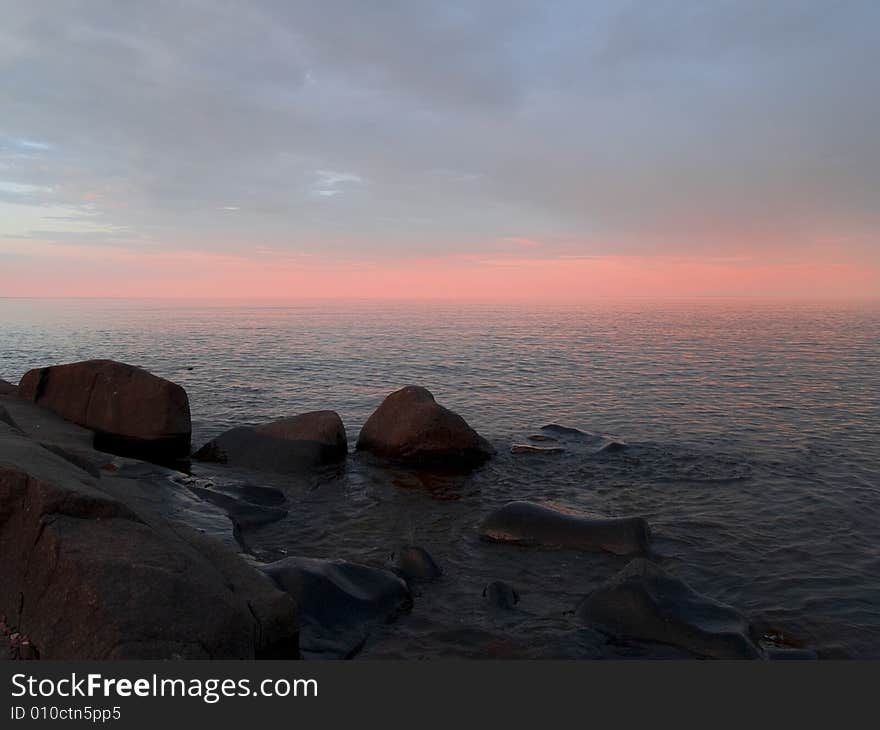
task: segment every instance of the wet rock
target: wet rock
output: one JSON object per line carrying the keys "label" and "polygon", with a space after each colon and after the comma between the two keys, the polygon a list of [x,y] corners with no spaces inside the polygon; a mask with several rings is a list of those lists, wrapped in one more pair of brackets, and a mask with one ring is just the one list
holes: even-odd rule
{"label": "wet rock", "polygon": [[189,457],[191,430],[190,410],[187,394],[182,387],[137,367],[109,360],[93,360],[32,370],[25,374],[18,388],[18,395],[94,432],[96,449],[158,461],[167,461]]}
{"label": "wet rock", "polygon": [[621,555],[645,552],[649,549],[650,531],[646,521],[639,517],[617,518],[595,518],[571,514],[539,504],[525,501],[513,501],[489,515],[480,526],[479,532],[482,537],[491,541],[527,545],[540,545],[588,549],[599,549]]}
{"label": "wet rock", "polygon": [[480,465],[494,454],[494,448],[457,414],[438,404],[427,389],[417,386],[407,386],[389,395],[370,417],[360,432],[356,448],[381,457],[405,463],[411,466],[456,469],[467,469]]}
{"label": "wet rock", "polygon": [[338,462],[345,459],[347,452],[347,440],[343,422],[335,411],[315,411],[253,427],[238,427],[224,433],[201,448],[193,457],[197,460],[227,464],[258,470],[277,472],[288,472]]}
{"label": "wet rock", "polygon": [[302,614],[311,618],[326,626],[342,625],[367,621],[390,621],[411,604],[411,596],[405,582],[392,572],[342,560],[328,560],[299,557],[289,557],[267,565],[262,568],[281,588],[295,598]]}
{"label": "wet rock", "polygon": [[215,489],[236,498],[244,500],[253,504],[270,507],[276,507],[286,503],[286,498],[284,494],[281,490],[275,488],[249,484],[229,484],[227,485],[218,485]]}
{"label": "wet rock", "polygon": [[482,595],[489,605],[494,608],[508,610],[514,609],[519,600],[519,596],[516,590],[504,582],[498,581],[493,581],[484,587]]}
{"label": "wet rock", "polygon": [[[297,656],[298,629],[295,602],[263,575],[223,545],[180,524],[172,526],[161,515],[145,507],[137,489],[138,481],[106,475],[98,479],[7,426],[0,423],[0,586],[0,610],[44,659],[96,659],[248,658]],[[143,493],[154,491],[144,485]]]}
{"label": "wet rock", "polygon": [[442,575],[442,570],[427,551],[421,547],[410,545],[401,546],[393,555],[394,565],[394,571],[408,582],[419,580],[429,581],[438,578]]}
{"label": "wet rock", "polygon": [[641,558],[632,561],[622,571],[583,599],[576,609],[577,616],[585,622],[598,625],[618,636],[655,642],[685,649],[697,656],[722,659],[761,659],[761,653],[750,637],[750,626],[745,616],[735,609],[697,592],[650,561]]}
{"label": "wet rock", "polygon": [[296,601],[301,617],[303,653],[307,657],[350,657],[360,650],[374,624],[388,623],[412,606],[412,597],[405,581],[390,571],[339,560],[327,560],[299,557],[290,557],[264,566],[263,570]]}
{"label": "wet rock", "polygon": [[605,442],[602,446],[599,447],[598,451],[601,452],[613,453],[625,450],[629,447],[627,444],[620,441],[613,440]]}
{"label": "wet rock", "polygon": [[511,447],[511,454],[518,454],[554,455],[564,453],[565,449],[559,446],[537,446],[526,444],[516,444]]}
{"label": "wet rock", "polygon": [[17,386],[7,381],[0,378],[0,395],[10,395],[15,394],[17,390]]}

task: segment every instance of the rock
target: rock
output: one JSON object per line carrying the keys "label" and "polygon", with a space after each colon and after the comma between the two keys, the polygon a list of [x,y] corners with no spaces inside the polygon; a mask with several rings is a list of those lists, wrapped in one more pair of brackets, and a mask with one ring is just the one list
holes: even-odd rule
{"label": "rock", "polygon": [[421,547],[406,545],[399,548],[391,557],[395,562],[394,571],[408,582],[416,580],[433,580],[442,576],[442,570],[436,563],[428,552]]}
{"label": "rock", "polygon": [[400,577],[389,571],[340,560],[327,560],[302,557],[289,557],[264,566],[263,571],[272,578],[280,588],[294,597],[302,615],[313,619],[326,627],[371,621],[388,622],[411,605],[411,596],[407,585]]}
{"label": "rock", "polygon": [[9,382],[0,378],[0,396],[5,395],[10,395],[15,394],[18,387]]}
{"label": "rock", "polygon": [[577,616],[583,621],[599,625],[618,636],[661,643],[683,648],[697,656],[722,659],[753,659],[761,657],[761,653],[750,637],[749,623],[742,613],[729,606],[696,592],[682,581],[670,575],[652,562],[640,558],[632,561],[618,574],[583,599],[576,609]]}
{"label": "rock", "polygon": [[401,613],[412,608],[412,596],[403,579],[389,571],[340,560],[326,560],[301,557],[290,557],[267,565],[262,568],[273,580],[297,602],[301,617],[303,650],[306,657],[334,657],[349,658],[359,651],[374,625],[391,622]]}
{"label": "rock", "polygon": [[519,596],[516,590],[504,582],[498,581],[493,581],[485,586],[482,594],[484,599],[488,602],[491,607],[500,609],[513,610],[519,601]]}
{"label": "rock", "polygon": [[494,454],[494,448],[458,415],[438,404],[428,390],[419,386],[407,386],[389,395],[369,418],[360,433],[356,448],[381,457],[401,462],[411,466],[456,469],[468,469],[480,465]]}
{"label": "rock", "polygon": [[28,642],[28,653],[47,659],[77,659],[266,658],[295,657],[298,653],[298,623],[295,602],[235,552],[181,524],[172,525],[145,504],[153,486],[111,475],[97,478],[9,426],[0,423],[0,611]]}
{"label": "rock", "polygon": [[516,444],[511,447],[511,454],[527,454],[548,455],[552,455],[564,453],[565,449],[563,447],[555,446],[537,446],[526,444]]}
{"label": "rock", "polygon": [[316,411],[253,427],[238,427],[226,432],[204,446],[194,456],[197,460],[227,464],[263,471],[288,472],[338,462],[345,459],[347,454],[347,440],[343,422],[335,411]]}
{"label": "rock", "polygon": [[611,440],[606,442],[601,446],[599,447],[598,451],[601,452],[613,453],[625,450],[629,447],[626,443],[619,441]]}
{"label": "rock", "polygon": [[188,398],[184,389],[176,384],[133,366],[108,360],[93,360],[32,370],[25,374],[18,388],[18,395],[94,432],[96,449],[158,461],[169,461],[188,457],[190,448],[191,422]]}
{"label": "rock", "polygon": [[514,501],[505,505],[488,516],[479,527],[481,537],[492,541],[526,545],[540,545],[588,549],[599,549],[621,555],[644,552],[649,549],[650,533],[647,521],[639,517],[617,518],[594,518],[570,514],[540,504],[524,501]]}

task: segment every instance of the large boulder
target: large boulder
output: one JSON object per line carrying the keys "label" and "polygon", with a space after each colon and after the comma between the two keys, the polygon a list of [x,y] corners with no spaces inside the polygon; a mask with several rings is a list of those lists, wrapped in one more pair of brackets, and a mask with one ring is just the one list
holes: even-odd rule
{"label": "large boulder", "polygon": [[43,659],[292,658],[298,656],[298,624],[295,602],[229,547],[178,522],[173,524],[153,509],[158,491],[152,485],[104,471],[99,478],[28,436],[23,430],[0,422],[0,606],[0,616]]}
{"label": "large boulder", "polygon": [[419,386],[407,386],[386,397],[362,428],[356,445],[357,449],[410,465],[456,469],[473,467],[481,464],[495,453],[491,444],[466,423],[462,417],[437,403],[429,390]]}
{"label": "large boulder", "polygon": [[567,513],[544,505],[526,501],[514,501],[507,504],[489,515],[479,527],[480,536],[491,541],[527,545],[540,545],[595,550],[602,550],[621,555],[646,552],[649,548],[650,532],[647,521],[640,517],[612,518],[596,518]]}
{"label": "large boulder", "polygon": [[360,649],[374,625],[390,622],[412,606],[412,597],[405,580],[390,571],[341,560],[330,560],[301,557],[289,557],[267,565],[263,569],[280,587],[294,598],[299,609],[302,628],[302,646],[306,657],[350,657]]}
{"label": "large boulder", "polygon": [[761,659],[761,652],[751,638],[749,623],[745,616],[735,609],[695,591],[682,581],[667,573],[654,563],[642,558],[631,561],[622,571],[583,599],[576,609],[577,616],[586,622],[599,625],[614,634],[626,638],[650,641],[682,648],[698,656],[722,659]]}
{"label": "large boulder", "polygon": [[101,450],[160,461],[188,458],[191,438],[191,420],[189,402],[185,390],[180,386],[137,367],[109,360],[92,360],[77,363],[34,369],[25,374],[18,387],[19,396],[51,410],[64,418],[95,432],[95,447]]}
{"label": "large boulder", "polygon": [[17,391],[17,386],[7,381],[0,378],[0,396],[13,394]]}
{"label": "large boulder", "polygon": [[193,457],[198,460],[226,464],[258,470],[277,472],[295,471],[305,468],[335,463],[345,459],[347,454],[347,438],[342,420],[336,412],[327,410],[306,413],[254,427],[237,427],[222,434],[198,450]]}

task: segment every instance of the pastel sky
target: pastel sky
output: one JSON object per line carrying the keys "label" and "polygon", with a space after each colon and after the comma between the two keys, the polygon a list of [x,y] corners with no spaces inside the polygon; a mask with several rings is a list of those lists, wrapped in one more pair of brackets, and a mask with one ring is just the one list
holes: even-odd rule
{"label": "pastel sky", "polygon": [[651,0],[541,1],[185,0],[145,2],[4,0],[0,25],[0,296],[435,297],[559,299],[642,296],[879,297],[880,289],[880,3],[873,0]]}

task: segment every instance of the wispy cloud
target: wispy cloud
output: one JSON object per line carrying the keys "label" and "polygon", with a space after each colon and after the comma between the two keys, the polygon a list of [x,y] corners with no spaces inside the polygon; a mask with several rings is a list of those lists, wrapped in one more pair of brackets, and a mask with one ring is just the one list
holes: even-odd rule
{"label": "wispy cloud", "polygon": [[32,195],[36,193],[51,193],[53,188],[46,186],[41,186],[22,183],[12,181],[0,180],[0,193],[6,193],[14,195]]}
{"label": "wispy cloud", "polygon": [[339,194],[355,185],[359,185],[364,182],[360,175],[350,172],[323,170],[316,170],[315,174],[316,179],[312,186],[311,190],[313,194],[323,197],[332,197]]}

